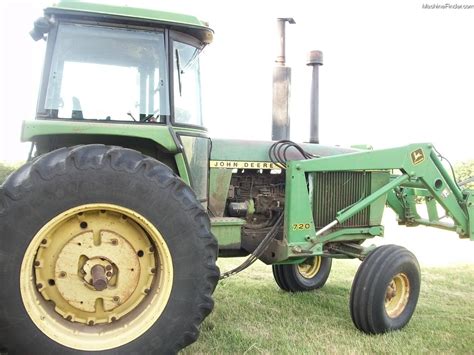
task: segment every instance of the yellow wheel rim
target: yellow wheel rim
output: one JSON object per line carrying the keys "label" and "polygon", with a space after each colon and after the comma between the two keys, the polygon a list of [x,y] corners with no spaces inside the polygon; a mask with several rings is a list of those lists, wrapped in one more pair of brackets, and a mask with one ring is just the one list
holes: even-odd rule
{"label": "yellow wheel rim", "polygon": [[321,262],[322,258],[320,256],[316,256],[316,257],[309,258],[307,259],[302,263],[298,265],[298,271],[304,278],[309,279],[313,278],[319,271],[321,266]]}
{"label": "yellow wheel rim", "polygon": [[409,297],[410,293],[410,284],[407,275],[403,273],[398,273],[400,274],[395,275],[389,284],[386,290],[385,299],[385,308],[387,315],[391,318],[395,318],[399,316],[404,310],[408,302]]}
{"label": "yellow wheel rim", "polygon": [[163,236],[146,218],[132,210],[120,206],[108,204],[88,204],[73,208],[53,218],[34,236],[26,251],[21,267],[20,280],[21,296],[28,314],[39,329],[50,338],[63,345],[74,349],[90,351],[112,349],[132,341],[147,331],[160,316],[169,300],[173,279],[172,258]]}

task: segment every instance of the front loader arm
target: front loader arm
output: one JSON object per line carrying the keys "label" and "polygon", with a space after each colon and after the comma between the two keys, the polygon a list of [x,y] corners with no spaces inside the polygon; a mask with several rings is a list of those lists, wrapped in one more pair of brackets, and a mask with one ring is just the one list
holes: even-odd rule
{"label": "front loader arm", "polygon": [[[461,190],[443,166],[432,145],[426,144],[414,144],[398,148],[359,152],[323,158],[288,162],[286,174],[287,185],[285,230],[290,247],[297,251],[321,251],[324,243],[344,239],[340,236],[346,231],[350,234],[354,234],[354,228],[340,228],[343,223],[368,208],[373,208],[374,202],[381,198],[386,198],[387,203],[398,215],[399,223],[409,226],[424,225],[456,231],[460,237],[474,239],[474,196],[470,190]],[[313,206],[311,179],[318,179],[314,173],[343,172],[375,172],[378,171],[392,171],[390,181],[379,188],[364,195],[357,201],[341,209],[335,214],[332,222],[321,228],[315,228],[312,210],[326,206]],[[428,219],[421,218],[416,210],[417,197],[424,197],[428,213]],[[360,234],[375,235],[383,235],[383,226],[376,231],[376,226],[367,226],[367,228],[359,228]],[[454,224],[442,222],[437,210],[437,203],[445,210],[447,216],[452,218]],[[349,241],[351,236],[345,236]]]}

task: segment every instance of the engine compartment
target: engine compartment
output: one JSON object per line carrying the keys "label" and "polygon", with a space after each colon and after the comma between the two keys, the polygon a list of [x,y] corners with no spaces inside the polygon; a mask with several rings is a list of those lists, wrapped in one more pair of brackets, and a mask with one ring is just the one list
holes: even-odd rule
{"label": "engine compartment", "polygon": [[267,170],[241,170],[232,174],[226,206],[227,216],[245,218],[247,222],[247,227],[253,228],[266,227],[273,218],[284,210],[285,186],[285,179],[284,174]]}

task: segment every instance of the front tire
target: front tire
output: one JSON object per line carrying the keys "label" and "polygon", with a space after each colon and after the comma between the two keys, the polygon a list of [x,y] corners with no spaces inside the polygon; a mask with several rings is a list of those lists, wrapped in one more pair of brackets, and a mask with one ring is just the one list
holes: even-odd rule
{"label": "front tire", "polygon": [[409,251],[401,246],[391,245],[385,245],[375,248],[360,265],[353,282],[350,298],[350,308],[352,320],[357,328],[365,333],[374,334],[384,333],[388,331],[401,329],[409,322],[415,310],[420,290],[420,268],[415,256]]}
{"label": "front tire", "polygon": [[197,340],[200,324],[213,308],[212,295],[220,274],[216,266],[217,244],[211,233],[208,216],[189,187],[166,166],[151,158],[129,149],[99,145],[89,145],[62,149],[46,154],[27,164],[10,176],[0,190],[0,325],[0,347],[11,353],[79,353],[83,351],[101,351],[105,353],[173,353]]}
{"label": "front tire", "polygon": [[279,287],[283,290],[289,292],[301,292],[314,290],[323,287],[329,276],[333,259],[319,256],[314,257],[310,257],[300,264],[291,264],[273,265],[272,267],[274,279]]}

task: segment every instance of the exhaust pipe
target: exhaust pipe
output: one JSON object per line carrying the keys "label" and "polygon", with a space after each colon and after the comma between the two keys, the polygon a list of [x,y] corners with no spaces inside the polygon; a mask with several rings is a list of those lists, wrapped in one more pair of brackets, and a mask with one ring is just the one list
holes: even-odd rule
{"label": "exhaust pipe", "polygon": [[319,144],[319,66],[323,64],[323,52],[316,50],[309,52],[307,65],[312,67],[311,97],[310,98],[310,138],[309,142]]}
{"label": "exhaust pipe", "polygon": [[272,140],[276,141],[279,140],[289,139],[290,135],[290,127],[289,104],[290,96],[291,74],[291,68],[286,66],[285,49],[285,44],[286,38],[285,29],[286,21],[290,24],[295,24],[294,18],[278,18],[277,21],[278,43],[278,48],[276,60],[275,59],[276,64],[273,71],[273,78],[272,133]]}

